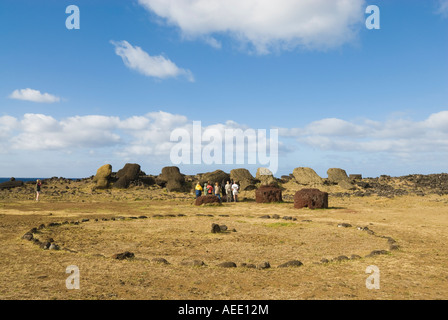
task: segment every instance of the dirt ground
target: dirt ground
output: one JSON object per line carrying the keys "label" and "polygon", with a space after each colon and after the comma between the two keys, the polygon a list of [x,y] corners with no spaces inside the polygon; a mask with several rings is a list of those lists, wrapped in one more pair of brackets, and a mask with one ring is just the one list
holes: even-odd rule
{"label": "dirt ground", "polygon": [[[69,200],[47,199],[37,202],[30,200],[0,200],[0,299],[138,299],[177,300],[181,299],[212,300],[234,299],[240,300],[363,299],[448,299],[448,249],[448,196],[430,195],[425,196],[379,197],[329,197],[329,210],[294,209],[291,202],[276,204],[258,204],[250,200],[237,203],[225,203],[221,206],[196,207],[188,194],[175,199],[159,200],[141,199],[137,196],[120,197],[109,193],[94,197],[87,197]],[[61,250],[44,250],[21,237],[32,228],[45,224],[34,236],[42,241],[52,238]],[[66,267],[76,265],[80,274],[80,290],[66,289]],[[368,289],[366,268],[372,265],[379,267],[379,289]],[[131,251],[136,257],[129,260],[111,259],[113,254]],[[212,222],[229,227],[226,232],[211,233]],[[277,266],[292,260],[300,260],[303,266],[282,268]],[[243,263],[258,265],[269,261],[270,268],[263,269],[242,267]],[[206,264],[201,267],[182,265],[182,261],[201,260]],[[330,261],[342,255],[349,257],[356,254],[362,258],[342,261]],[[235,262],[237,268],[223,268],[216,265],[224,262]],[[373,250],[388,250],[386,254],[365,257]],[[397,242],[399,250],[390,250],[390,238]],[[165,258],[169,264],[155,263],[153,258]],[[50,222],[65,223],[61,225],[48,227]],[[361,231],[356,227],[366,227],[373,232]],[[330,260],[327,264],[319,262],[324,258]],[[337,227],[342,223],[351,224],[347,227]]]}

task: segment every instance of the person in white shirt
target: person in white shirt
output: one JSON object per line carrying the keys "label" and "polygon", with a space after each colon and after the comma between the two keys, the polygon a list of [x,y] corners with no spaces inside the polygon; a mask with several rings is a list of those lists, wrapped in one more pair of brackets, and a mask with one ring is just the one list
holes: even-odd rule
{"label": "person in white shirt", "polygon": [[227,198],[227,202],[231,202],[232,198],[232,190],[231,185],[229,181],[228,180],[225,186],[225,190]]}
{"label": "person in white shirt", "polygon": [[237,183],[238,182],[234,182],[232,186],[232,190],[233,196],[234,201],[237,202],[238,197],[238,193],[239,187]]}

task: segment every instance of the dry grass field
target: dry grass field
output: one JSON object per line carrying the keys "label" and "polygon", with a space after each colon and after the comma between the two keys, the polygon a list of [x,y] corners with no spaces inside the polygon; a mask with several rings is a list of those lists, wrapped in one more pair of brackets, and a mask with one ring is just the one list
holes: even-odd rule
{"label": "dry grass field", "polygon": [[[194,206],[192,198],[186,194],[179,196],[162,195],[157,199],[144,198],[145,191],[138,189],[130,191],[99,192],[90,196],[75,196],[65,199],[43,198],[38,203],[29,199],[0,200],[0,299],[162,299],[171,300],[186,299],[205,300],[244,299],[265,300],[338,299],[448,299],[448,249],[448,196],[430,195],[423,196],[379,197],[330,197],[328,210],[293,209],[293,202],[274,204],[258,204],[250,200],[237,203],[225,203],[221,206]],[[44,250],[21,237],[32,228],[47,225],[33,236],[43,241],[52,237],[62,250]],[[66,266],[77,265],[80,271],[80,290],[66,289]],[[380,289],[366,289],[366,267],[376,265],[380,271]],[[112,260],[111,256],[128,250],[135,254],[135,258],[127,260]],[[211,223],[224,224],[229,230],[219,233],[211,233]],[[282,268],[277,267],[291,260],[300,260],[303,266]],[[268,261],[271,267],[264,269],[243,267],[243,263],[259,265]],[[202,267],[183,265],[182,261],[201,260],[206,264]],[[358,254],[361,258],[343,261],[330,261],[342,255],[349,257]],[[216,266],[223,262],[235,262],[237,268],[225,268]],[[366,257],[372,250],[388,250],[387,254]],[[390,250],[388,238],[393,238],[399,246],[399,250]],[[170,264],[156,263],[153,258],[165,258]],[[49,222],[70,223],[49,227]],[[367,226],[374,234],[356,228]],[[345,222],[352,227],[337,227]],[[327,264],[319,262],[324,258],[330,260]]]}

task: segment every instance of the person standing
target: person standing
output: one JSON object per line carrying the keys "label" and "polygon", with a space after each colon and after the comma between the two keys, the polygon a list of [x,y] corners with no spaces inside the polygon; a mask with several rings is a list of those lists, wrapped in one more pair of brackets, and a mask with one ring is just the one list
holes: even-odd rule
{"label": "person standing", "polygon": [[197,184],[195,188],[196,194],[196,198],[200,197],[202,193],[203,188],[201,186],[199,182],[197,182]]}
{"label": "person standing", "polygon": [[39,197],[41,190],[41,186],[42,184],[40,180],[38,179],[36,182],[36,201],[39,201]]}
{"label": "person standing", "polygon": [[225,188],[226,198],[227,202],[231,202],[232,200],[232,190],[231,185],[229,181],[228,180],[225,186]]}
{"label": "person standing", "polygon": [[220,202],[222,202],[221,195],[220,196],[221,190],[221,189],[217,181],[215,184],[214,192],[215,196],[217,196],[218,197]]}
{"label": "person standing", "polygon": [[206,186],[207,194],[208,195],[213,195],[213,187],[210,181],[209,180],[207,187]]}
{"label": "person standing", "polygon": [[236,181],[235,181],[233,185],[232,186],[232,190],[234,202],[238,202],[238,195],[239,187]]}

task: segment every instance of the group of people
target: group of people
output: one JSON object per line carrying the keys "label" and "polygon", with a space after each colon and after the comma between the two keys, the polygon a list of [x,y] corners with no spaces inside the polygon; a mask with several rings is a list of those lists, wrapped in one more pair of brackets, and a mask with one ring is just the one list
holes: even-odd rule
{"label": "group of people", "polygon": [[237,203],[238,199],[239,185],[235,180],[231,184],[229,180],[222,188],[217,181],[214,186],[210,181],[201,186],[200,182],[197,182],[195,189],[196,194],[196,198],[200,197],[204,192],[204,195],[213,195],[218,197],[221,203],[222,202],[221,193],[226,193],[226,202],[232,202],[232,200]]}

